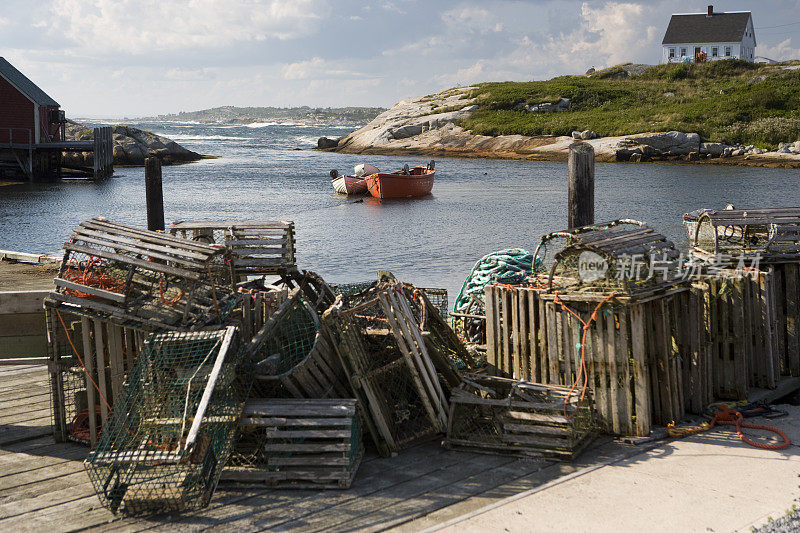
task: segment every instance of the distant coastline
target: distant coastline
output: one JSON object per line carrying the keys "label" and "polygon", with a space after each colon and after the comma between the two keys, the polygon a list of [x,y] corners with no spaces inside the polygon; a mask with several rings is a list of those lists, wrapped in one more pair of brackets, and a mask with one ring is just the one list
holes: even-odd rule
{"label": "distant coastline", "polygon": [[274,107],[247,107],[223,106],[204,110],[159,115],[134,119],[143,122],[179,122],[205,124],[236,125],[262,124],[313,125],[321,124],[332,125],[355,125],[368,123],[385,110],[385,108],[369,107],[312,108],[307,106],[286,108]]}

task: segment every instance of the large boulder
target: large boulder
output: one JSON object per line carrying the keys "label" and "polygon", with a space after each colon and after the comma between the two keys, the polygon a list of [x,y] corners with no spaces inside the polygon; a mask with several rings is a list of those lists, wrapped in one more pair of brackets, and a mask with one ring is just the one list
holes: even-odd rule
{"label": "large boulder", "polygon": [[665,132],[631,136],[629,139],[639,144],[649,146],[665,154],[672,155],[687,155],[692,152],[700,152],[700,136],[696,133],[686,133],[675,131]]}
{"label": "large boulder", "polygon": [[318,144],[317,149],[328,149],[335,148],[338,144],[338,140],[325,137],[320,137],[318,140]]}
{"label": "large boulder", "polygon": [[[200,154],[186,149],[170,139],[153,133],[126,125],[115,125],[112,129],[114,165],[130,165],[134,166],[143,165],[146,157],[153,156],[157,157],[166,165],[177,163],[194,161],[204,158]],[[66,128],[66,140],[93,140],[93,129],[68,120]],[[85,153],[65,153],[64,160],[68,164],[91,166],[93,159],[93,155],[90,151]]]}

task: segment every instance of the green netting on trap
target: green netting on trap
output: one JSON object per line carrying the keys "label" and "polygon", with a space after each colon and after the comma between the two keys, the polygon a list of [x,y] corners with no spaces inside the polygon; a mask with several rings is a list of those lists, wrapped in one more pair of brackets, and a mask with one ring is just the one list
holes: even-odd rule
{"label": "green netting on trap", "polygon": [[222,331],[160,334],[149,336],[125,385],[125,390],[97,445],[85,462],[89,476],[102,503],[112,511],[133,514],[195,509],[207,505],[216,486],[222,468],[230,453],[236,425],[252,379],[250,364],[241,345],[234,327]]}
{"label": "green netting on trap", "polygon": [[336,295],[342,295],[348,297],[361,293],[369,289],[377,283],[374,281],[365,281],[359,282],[333,284],[329,284],[331,289]]}
{"label": "green netting on trap", "polygon": [[343,372],[326,332],[320,328],[319,310],[327,308],[333,300],[333,294],[320,278],[312,273],[305,273],[304,277],[285,302],[270,318],[253,339],[253,352],[256,356],[255,379],[251,396],[257,398],[295,397],[300,398],[319,398],[346,397],[350,395]]}

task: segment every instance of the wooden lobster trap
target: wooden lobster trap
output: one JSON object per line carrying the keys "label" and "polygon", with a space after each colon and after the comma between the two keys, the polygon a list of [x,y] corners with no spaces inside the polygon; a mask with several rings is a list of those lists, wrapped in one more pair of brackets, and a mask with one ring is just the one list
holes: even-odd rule
{"label": "wooden lobster trap", "polygon": [[781,360],[776,327],[774,284],[774,273],[771,268],[767,271],[750,270],[743,274],[728,270],[724,271],[718,276],[705,275],[693,283],[693,291],[704,304],[704,324],[708,357],[713,361],[711,378],[715,399],[746,400],[750,389],[757,387],[775,389],[780,378]]}
{"label": "wooden lobster trap", "polygon": [[252,483],[262,483],[268,486],[283,489],[349,489],[364,453],[359,416],[356,399],[250,399],[246,404],[238,424],[238,433],[232,454],[222,474],[222,480]]}
{"label": "wooden lobster trap", "polygon": [[534,287],[494,286],[486,287],[487,315],[487,361],[490,372],[516,379],[582,389],[584,382],[592,393],[598,423],[603,430],[613,434],[647,436],[653,425],[664,425],[689,413],[702,413],[713,400],[712,361],[706,349],[703,299],[687,286],[673,287],[666,292],[643,299],[620,296],[562,292],[557,293]]}
{"label": "wooden lobster trap", "polygon": [[580,393],[570,393],[570,388],[475,374],[465,374],[461,385],[452,392],[445,447],[479,452],[548,457],[570,461],[590,442],[594,430],[591,395],[581,397]]}
{"label": "wooden lobster trap", "polygon": [[251,396],[259,398],[286,397],[314,399],[331,398],[345,398],[351,396],[350,388],[327,331],[321,327],[320,314],[334,302],[333,293],[321,278],[312,272],[307,272],[300,278],[295,280],[298,284],[285,301],[253,337],[251,344],[257,347],[256,352],[255,380]]}
{"label": "wooden lobster trap", "polygon": [[693,293],[681,267],[680,254],[665,237],[633,220],[563,232],[571,242],[554,255],[549,275],[533,276],[528,286],[489,286],[485,291],[487,314],[487,362],[491,371],[516,379],[592,390],[600,427],[609,432],[622,435],[648,435],[653,424],[665,425],[689,412],[701,413],[713,399],[703,323],[703,300]]}
{"label": "wooden lobster trap", "polygon": [[122,393],[124,381],[136,362],[137,355],[144,343],[146,332],[140,329],[122,326],[108,321],[71,314],[61,309],[47,307],[45,311],[48,337],[49,365],[52,397],[51,402],[55,442],[70,440],[94,447]]}
{"label": "wooden lobster trap", "polygon": [[224,245],[231,251],[231,259],[229,265],[233,279],[237,281],[245,281],[248,277],[274,274],[283,276],[296,269],[294,223],[290,221],[183,221],[171,224],[169,230],[171,234],[195,241]]}
{"label": "wooden lobster trap", "polygon": [[[363,409],[366,426],[381,455],[388,456],[422,439],[445,431],[449,406],[447,399],[449,389],[459,379],[449,360],[442,357],[440,352],[429,350],[410,303],[401,285],[384,283],[347,301],[338,296],[335,304],[323,314],[323,323],[329,331],[352,388]],[[448,368],[443,373],[437,368]]]}
{"label": "wooden lobster trap", "polygon": [[190,330],[213,324],[222,323],[237,301],[225,263],[225,247],[196,242],[112,222],[100,217],[82,222],[63,247],[65,251],[58,277],[54,281],[56,288],[45,301],[46,305],[123,325],[152,330]]}
{"label": "wooden lobster trap", "polygon": [[[691,240],[691,258],[702,267],[704,273],[715,278],[729,280],[721,286],[737,286],[743,276],[757,281],[737,290],[737,294],[743,291],[757,292],[766,300],[763,304],[746,307],[744,316],[737,307],[718,306],[715,321],[723,321],[739,316],[731,327],[743,331],[750,328],[773,331],[774,343],[767,344],[752,364],[751,369],[762,367],[764,371],[755,381],[773,388],[777,384],[770,369],[775,365],[773,358],[779,359],[779,375],[800,376],[800,267],[800,207],[789,208],[700,210],[684,215],[684,223]],[[754,326],[749,324],[758,321],[757,316],[762,314],[761,323]]]}

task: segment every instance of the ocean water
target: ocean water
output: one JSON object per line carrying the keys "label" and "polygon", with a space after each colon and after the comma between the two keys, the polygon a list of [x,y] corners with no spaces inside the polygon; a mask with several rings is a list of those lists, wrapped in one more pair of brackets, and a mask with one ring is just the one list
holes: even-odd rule
{"label": "ocean water", "polygon": [[[371,198],[357,199],[335,196],[329,182],[329,169],[347,172],[358,163],[369,162],[384,170],[397,170],[405,164],[427,163],[429,157],[389,157],[340,154],[312,151],[319,136],[337,137],[353,129],[339,126],[258,124],[245,126],[162,123],[131,124],[172,138],[188,148],[217,158],[162,169],[166,223],[178,220],[293,220],[296,225],[298,267],[318,271],[328,282],[354,282],[374,279],[376,270],[390,270],[401,279],[422,286],[448,288],[451,304],[471,266],[484,254],[506,248],[535,249],[541,235],[566,227],[567,173],[566,163],[437,158],[434,191],[428,198],[379,202]],[[684,248],[687,243],[680,215],[701,207],[723,207],[727,202],[743,208],[800,206],[800,170],[705,166],[636,164],[596,164],[596,221],[627,218],[642,219]],[[103,182],[66,181],[58,183],[0,186],[0,249],[38,253],[58,251],[78,222],[99,215],[121,222],[146,226],[143,168],[117,168],[113,177]]]}

